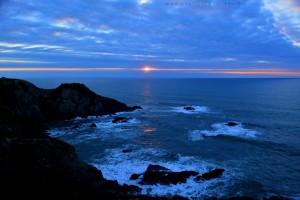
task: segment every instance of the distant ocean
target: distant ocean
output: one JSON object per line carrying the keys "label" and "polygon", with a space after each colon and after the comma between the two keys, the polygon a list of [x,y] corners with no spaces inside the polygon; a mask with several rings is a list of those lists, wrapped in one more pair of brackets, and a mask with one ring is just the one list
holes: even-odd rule
{"label": "distant ocean", "polygon": [[[276,195],[300,199],[300,79],[110,79],[82,78],[80,79],[27,79],[39,87],[46,88],[53,88],[64,82],[78,82],[83,83],[92,90],[103,96],[114,98],[130,106],[139,105],[145,109],[127,113],[119,113],[115,115],[129,118],[129,123],[115,124],[111,123],[115,116],[91,117],[87,119],[78,118],[54,124],[50,132],[52,137],[58,138],[74,145],[81,159],[101,169],[105,178],[128,184],[137,185],[142,188],[144,194],[164,196],[179,195],[186,197],[198,199],[206,197],[226,197],[246,195],[259,199]],[[136,180],[129,180],[131,174],[144,172],[149,164],[159,164],[174,171],[193,170],[203,173],[216,168],[226,169],[221,178],[198,183],[191,178],[184,184],[165,186],[140,186]],[[182,108],[190,105],[196,109],[190,112]],[[236,122],[238,126],[228,127],[226,122]],[[133,152],[123,153],[123,149],[131,149]],[[93,123],[97,124],[97,129],[89,126]]]}

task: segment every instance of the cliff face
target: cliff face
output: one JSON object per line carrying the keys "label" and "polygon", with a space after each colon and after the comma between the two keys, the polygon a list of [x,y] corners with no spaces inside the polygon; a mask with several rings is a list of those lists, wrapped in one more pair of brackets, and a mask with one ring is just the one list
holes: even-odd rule
{"label": "cliff face", "polygon": [[24,80],[1,78],[0,81],[0,89],[1,93],[0,100],[1,105],[6,105],[4,106],[0,106],[1,111],[5,111],[1,114],[8,114],[11,116],[16,117],[22,120],[27,119],[51,119],[55,120],[62,119],[69,119],[80,116],[81,117],[85,117],[89,115],[103,115],[123,111],[130,111],[135,109],[133,107],[129,107],[123,103],[113,99],[100,96],[88,89],[85,85],[77,83],[66,84],[61,84],[58,88],[47,90],[38,88],[34,85]]}
{"label": "cliff face", "polygon": [[44,114],[46,118],[51,119],[70,119],[78,116],[85,117],[89,115],[93,115],[97,116],[101,115],[110,114],[117,112],[124,111],[129,111],[133,109],[124,104],[113,99],[100,96],[88,89],[85,85],[76,83],[70,84],[62,84],[57,88],[53,90],[49,90],[42,95],[43,99],[40,103],[41,107],[41,110]]}
{"label": "cliff face", "polygon": [[77,117],[86,117],[90,115],[97,116],[114,113],[122,111],[131,111],[135,109],[135,107],[129,107],[123,103],[110,98],[103,97],[94,93],[84,85],[79,83],[65,84],[60,85],[58,88],[49,90],[41,89],[30,83],[24,80],[1,78],[0,81],[0,130],[5,133],[14,131],[17,135],[20,126],[23,133],[27,133],[36,136],[35,133],[45,129],[43,122],[50,120],[58,120],[71,119]]}
{"label": "cliff face", "polygon": [[63,84],[57,88],[49,90],[41,89],[28,82],[22,80],[1,78],[0,81],[0,192],[2,197],[8,197],[8,199],[99,199],[100,197],[115,198],[139,191],[139,188],[132,186],[120,186],[117,182],[105,180],[102,175],[101,171],[92,166],[85,163],[80,160],[72,146],[62,141],[49,137],[44,133],[47,120],[53,120],[70,119],[78,116],[83,117],[90,115],[101,115],[114,113],[120,111],[130,111],[135,109],[115,100],[100,96],[91,91],[83,85],[75,83],[71,84]]}

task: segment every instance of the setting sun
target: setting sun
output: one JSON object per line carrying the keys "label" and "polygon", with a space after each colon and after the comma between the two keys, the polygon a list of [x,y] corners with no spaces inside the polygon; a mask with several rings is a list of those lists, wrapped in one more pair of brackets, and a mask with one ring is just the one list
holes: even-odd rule
{"label": "setting sun", "polygon": [[143,68],[144,72],[148,72],[152,69],[151,68],[147,66]]}

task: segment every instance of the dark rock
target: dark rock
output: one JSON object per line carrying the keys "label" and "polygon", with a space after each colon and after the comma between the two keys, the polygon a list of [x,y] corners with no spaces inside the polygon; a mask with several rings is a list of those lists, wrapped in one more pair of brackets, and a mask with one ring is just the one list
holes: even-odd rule
{"label": "dark rock", "polygon": [[102,182],[99,189],[103,191],[109,192],[120,195],[126,195],[130,194],[132,195],[140,193],[142,189],[136,186],[124,184],[125,185],[119,185],[117,181],[114,181],[106,180]]}
{"label": "dark rock", "polygon": [[202,177],[203,176],[198,176],[194,179],[197,181],[203,180]]}
{"label": "dark rock", "polygon": [[154,185],[159,184],[166,185],[182,183],[185,183],[188,177],[189,178],[191,176],[195,176],[199,174],[198,172],[192,171],[172,172],[168,169],[164,167],[157,165],[149,165],[146,171],[143,175],[142,181],[138,183],[145,185]]}
{"label": "dark rock", "polygon": [[62,197],[70,197],[75,198],[95,195],[100,183],[105,180],[102,175],[101,171],[90,165],[86,164],[79,160],[72,146],[64,142],[49,137],[41,139],[12,138],[0,139],[0,150],[1,154],[0,159],[0,183],[1,187],[0,190],[2,195],[8,196],[12,199],[24,199],[26,197],[31,197],[28,199],[38,199],[42,197],[52,197],[49,199],[59,199]]}
{"label": "dark rock", "polygon": [[190,106],[187,106],[183,108],[186,110],[193,111],[196,109]]}
{"label": "dark rock", "polygon": [[129,121],[124,117],[115,117],[113,121],[111,122],[114,123],[125,123]]}
{"label": "dark rock", "polygon": [[53,119],[71,119],[76,117],[99,116],[107,114],[111,114],[122,111],[131,111],[131,107],[126,106],[125,104],[110,98],[100,96],[88,89],[85,85],[77,83],[73,83],[69,84],[62,84],[57,88],[52,90],[48,90],[42,101],[40,107],[44,114],[45,113],[46,118]]}
{"label": "dark rock", "polygon": [[211,171],[203,174],[202,175],[200,178],[198,177],[196,177],[197,181],[198,179],[201,180],[199,179],[203,180],[208,180],[216,178],[218,178],[222,175],[225,170],[223,169],[215,169]]}
{"label": "dark rock", "polygon": [[233,122],[229,122],[225,125],[230,126],[234,126],[239,125],[237,123]]}
{"label": "dark rock", "polygon": [[[48,90],[41,89],[26,81],[14,79],[0,78],[0,85],[0,187],[0,192],[3,197],[9,197],[9,199],[31,199],[35,200],[40,199],[54,200],[59,199],[131,199],[130,195],[136,195],[140,190],[137,186],[119,185],[116,181],[111,184],[106,184],[110,181],[105,180],[100,170],[81,161],[78,157],[73,147],[66,143],[50,137],[44,132],[48,129],[45,123],[51,120],[56,120],[69,119],[77,117],[84,117],[92,115],[98,116],[106,114],[110,114],[121,111],[131,111],[131,108],[115,100],[97,95],[81,84],[63,84],[56,89]],[[75,124],[74,128],[78,128]]]}
{"label": "dark rock", "polygon": [[248,196],[238,196],[236,197],[232,197],[224,198],[220,198],[220,200],[254,200],[256,199]]}
{"label": "dark rock", "polygon": [[80,126],[81,125],[77,124],[73,126],[73,129],[76,129],[80,127]]}
{"label": "dark rock", "polygon": [[140,174],[132,174],[130,178],[130,180],[136,180],[142,175]]}
{"label": "dark rock", "polygon": [[142,109],[144,109],[140,106],[134,106],[130,108],[133,110]]}
{"label": "dark rock", "polygon": [[98,95],[88,89],[85,85],[77,83],[65,84],[61,84],[57,89],[42,89],[24,80],[1,78],[0,81],[0,89],[1,93],[0,98],[0,122],[1,120],[0,127],[3,132],[11,132],[11,128],[15,125],[14,130],[21,126],[22,134],[26,132],[33,134],[46,128],[42,126],[44,122],[50,120],[60,120],[71,119],[76,117],[99,116],[124,111],[132,111],[132,108],[116,100]]}
{"label": "dark rock", "polygon": [[1,93],[0,98],[0,136],[10,136],[14,135],[20,137],[41,137],[41,132],[45,130],[44,121],[45,123],[45,118],[41,112],[38,104],[40,100],[39,98],[42,94],[42,90],[30,83],[25,81],[14,79],[0,78],[0,89]]}
{"label": "dark rock", "polygon": [[132,149],[125,149],[121,151],[124,153],[129,153],[133,151]]}
{"label": "dark rock", "polygon": [[170,199],[175,200],[189,200],[189,198],[184,197],[177,195],[174,196]]}
{"label": "dark rock", "polygon": [[169,173],[167,177],[170,181],[173,184],[182,183],[186,183],[186,180],[191,176],[197,176],[199,173],[195,171],[183,171],[181,172],[173,172]]}
{"label": "dark rock", "polygon": [[151,165],[151,164],[147,167],[146,172],[171,172],[171,170],[169,170],[169,169],[159,165]]}
{"label": "dark rock", "polygon": [[89,126],[94,128],[98,126],[94,123],[93,123]]}
{"label": "dark rock", "polygon": [[292,198],[290,198],[282,196],[272,196],[268,198],[264,198],[264,200],[292,200]]}

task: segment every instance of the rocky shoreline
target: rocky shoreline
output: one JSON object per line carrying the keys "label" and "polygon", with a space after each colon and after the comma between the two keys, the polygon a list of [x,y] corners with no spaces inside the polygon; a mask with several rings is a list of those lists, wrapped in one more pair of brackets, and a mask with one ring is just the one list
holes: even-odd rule
{"label": "rocky shoreline", "polygon": [[[101,171],[90,165],[83,162],[79,159],[73,146],[59,140],[47,136],[47,122],[54,120],[65,120],[77,117],[100,116],[120,112],[131,111],[142,108],[138,106],[130,107],[116,100],[95,94],[84,85],[79,83],[63,84],[54,89],[42,89],[24,80],[1,78],[0,83],[0,175],[0,190],[2,197],[9,199],[45,199],[49,200],[64,199],[170,199],[163,197],[151,197],[140,194],[141,188],[131,185],[120,185],[117,181],[104,179]],[[165,185],[185,183],[187,178],[194,177],[194,181],[198,182],[220,177],[225,169],[217,169],[200,175],[195,171],[173,172],[163,166],[155,165],[149,165],[146,171],[142,174],[132,174],[131,179],[140,180],[140,185],[147,184],[154,185],[158,184]],[[116,118],[114,123],[126,123],[126,118]],[[229,199],[253,199],[250,197],[234,197]],[[171,199],[186,199],[179,196],[175,196]],[[279,196],[270,199],[285,199]],[[130,153],[129,149],[126,153]]]}

